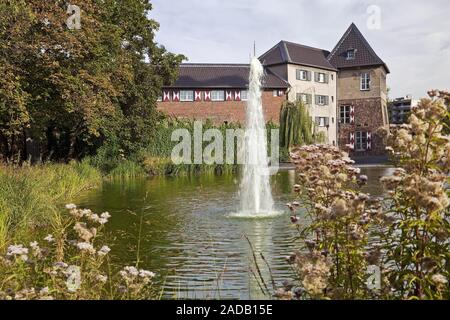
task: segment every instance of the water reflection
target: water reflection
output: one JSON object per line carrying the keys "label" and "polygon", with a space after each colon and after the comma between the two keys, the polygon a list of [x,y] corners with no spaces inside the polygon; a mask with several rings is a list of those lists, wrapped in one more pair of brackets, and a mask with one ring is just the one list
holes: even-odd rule
{"label": "water reflection", "polygon": [[[109,227],[113,243],[114,261],[122,265],[135,263],[140,221],[143,220],[140,255],[141,266],[158,273],[158,285],[164,288],[164,295],[168,298],[265,298],[249,269],[253,264],[253,256],[249,246],[243,235],[247,235],[255,249],[260,267],[269,287],[271,286],[268,268],[259,256],[261,251],[270,266],[275,282],[279,284],[292,276],[285,259],[298,245],[295,229],[291,228],[288,213],[271,218],[261,219],[242,219],[230,217],[230,213],[238,209],[238,198],[239,180],[234,176],[197,176],[199,177],[156,178],[137,180],[122,183],[105,182],[102,188],[91,192],[80,199],[79,203],[96,211],[108,211],[113,215]],[[293,200],[292,186],[295,181],[295,171],[284,171],[272,177],[271,182],[276,209],[285,211],[285,203]],[[392,169],[387,167],[367,167],[360,170],[369,177],[369,183],[364,190],[376,195],[382,192],[377,177],[391,173]]]}

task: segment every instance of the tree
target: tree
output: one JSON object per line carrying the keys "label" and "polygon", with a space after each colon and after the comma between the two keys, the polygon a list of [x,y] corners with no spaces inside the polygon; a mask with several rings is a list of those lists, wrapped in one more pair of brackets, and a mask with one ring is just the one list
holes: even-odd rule
{"label": "tree", "polygon": [[310,144],[314,142],[312,134],[313,123],[306,107],[303,102],[299,101],[295,103],[287,101],[283,103],[280,112],[280,146],[287,149],[291,146],[297,146],[305,144]]}
{"label": "tree", "polygon": [[108,139],[118,140],[124,149],[130,152],[150,141],[157,116],[156,101],[163,85],[171,83],[177,77],[177,67],[184,57],[170,53],[154,42],[154,34],[160,25],[147,17],[152,7],[148,1],[142,0],[107,1],[89,0],[78,3],[81,9],[81,29],[71,29],[66,26],[68,1],[4,0],[0,6],[0,62],[7,75],[0,81],[0,116],[1,152],[4,157],[10,158],[15,154],[20,154],[23,160],[26,154],[26,141],[33,140],[40,143],[39,154],[54,159],[65,159],[78,158],[94,151]]}

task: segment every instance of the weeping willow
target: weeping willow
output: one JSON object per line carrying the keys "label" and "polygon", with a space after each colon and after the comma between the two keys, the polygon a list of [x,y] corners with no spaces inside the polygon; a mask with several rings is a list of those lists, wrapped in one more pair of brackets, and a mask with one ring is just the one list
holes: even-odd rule
{"label": "weeping willow", "polygon": [[295,102],[285,101],[282,106],[280,112],[280,147],[288,149],[292,146],[297,145],[311,144],[314,142],[313,131],[313,122],[304,103],[300,101]]}

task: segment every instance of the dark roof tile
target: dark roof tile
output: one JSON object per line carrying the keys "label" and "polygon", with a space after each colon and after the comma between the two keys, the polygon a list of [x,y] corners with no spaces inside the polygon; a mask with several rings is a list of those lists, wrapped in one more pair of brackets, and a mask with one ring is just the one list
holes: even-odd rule
{"label": "dark roof tile", "polygon": [[329,51],[317,48],[302,45],[286,41],[280,41],[278,44],[259,57],[260,61],[266,66],[288,63],[296,64],[332,70],[336,70],[334,66],[326,59],[329,54]]}
{"label": "dark roof tile", "polygon": [[[389,70],[386,64],[380,59],[359,30],[353,22],[329,55],[328,59],[333,66],[339,69],[344,68],[348,68],[368,66],[374,66],[383,65],[389,74]],[[354,59],[347,59],[347,51],[351,49],[356,50]]]}
{"label": "dark roof tile", "polygon": [[[177,88],[248,88],[250,66],[247,64],[192,64],[188,63],[186,64],[181,64],[179,70],[179,76],[175,83],[170,87]],[[272,72],[266,69],[266,74],[263,80],[263,86],[266,88],[288,88],[289,84]]]}

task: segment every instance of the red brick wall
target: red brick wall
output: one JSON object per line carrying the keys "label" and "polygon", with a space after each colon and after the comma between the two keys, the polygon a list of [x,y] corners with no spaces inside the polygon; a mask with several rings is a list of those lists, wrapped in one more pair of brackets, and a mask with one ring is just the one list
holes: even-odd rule
{"label": "red brick wall", "polygon": [[[245,113],[246,101],[213,101],[175,102],[172,101],[168,102],[158,102],[158,109],[170,116],[181,118],[200,120],[211,119],[215,124],[220,124],[227,120],[228,123],[235,122],[244,123],[246,115]],[[273,90],[270,91],[264,91],[262,97],[263,109],[266,122],[270,120],[277,123],[279,122],[279,113],[282,102],[286,99],[286,95],[273,97]]]}
{"label": "red brick wall", "polygon": [[340,106],[345,105],[350,105],[355,107],[355,124],[348,124],[338,123],[338,141],[340,147],[346,149],[345,145],[349,143],[350,132],[362,131],[371,132],[372,134],[372,146],[371,150],[363,151],[350,151],[350,155],[358,156],[381,155],[385,154],[385,146],[382,138],[377,134],[377,130],[383,125],[382,107],[381,98],[368,98],[364,99],[358,99],[338,100],[338,116],[339,114]]}

